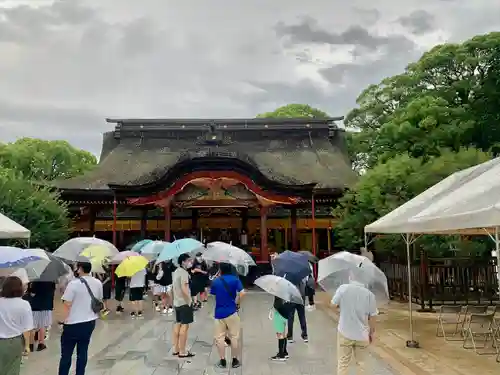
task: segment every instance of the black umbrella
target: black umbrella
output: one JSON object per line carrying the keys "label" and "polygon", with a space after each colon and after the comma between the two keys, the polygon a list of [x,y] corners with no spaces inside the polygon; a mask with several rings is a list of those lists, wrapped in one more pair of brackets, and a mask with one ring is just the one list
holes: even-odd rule
{"label": "black umbrella", "polygon": [[302,250],[298,252],[307,255],[309,262],[313,263],[317,263],[319,260],[320,259],[309,251],[307,250]]}
{"label": "black umbrella", "polygon": [[71,272],[71,268],[60,259],[56,257],[49,253],[46,253],[48,261],[44,259],[31,263],[26,269],[30,281],[57,282],[61,276],[63,276]]}

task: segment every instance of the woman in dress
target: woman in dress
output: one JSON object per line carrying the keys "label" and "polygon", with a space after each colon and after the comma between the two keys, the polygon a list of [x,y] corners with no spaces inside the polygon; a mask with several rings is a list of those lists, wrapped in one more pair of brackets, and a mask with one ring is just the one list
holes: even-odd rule
{"label": "woman in dress", "polygon": [[32,310],[29,303],[22,299],[24,292],[24,287],[22,282],[18,277],[13,276],[5,278],[0,293],[0,375],[19,375],[23,353],[23,348],[25,352],[29,352],[29,336],[34,327]]}
{"label": "woman in dress", "polygon": [[35,342],[38,341],[37,351],[41,351],[46,349],[45,341],[47,329],[52,325],[52,314],[54,307],[54,298],[56,286],[55,282],[48,282],[36,281],[29,284],[27,293],[29,302],[33,313],[34,330],[30,338],[30,350],[31,352],[35,350]]}

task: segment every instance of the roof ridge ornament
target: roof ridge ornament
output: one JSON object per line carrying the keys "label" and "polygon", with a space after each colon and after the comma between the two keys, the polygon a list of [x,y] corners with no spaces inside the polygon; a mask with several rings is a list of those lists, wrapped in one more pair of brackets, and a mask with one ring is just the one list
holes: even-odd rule
{"label": "roof ridge ornament", "polygon": [[232,142],[230,135],[226,132],[221,131],[215,122],[215,120],[205,125],[205,130],[204,134],[197,139],[197,145],[222,146],[231,144]]}

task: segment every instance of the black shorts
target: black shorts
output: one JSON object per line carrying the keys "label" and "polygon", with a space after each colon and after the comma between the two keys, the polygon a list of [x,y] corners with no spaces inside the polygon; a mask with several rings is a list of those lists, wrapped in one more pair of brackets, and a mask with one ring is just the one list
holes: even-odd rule
{"label": "black shorts", "polygon": [[190,305],[183,305],[181,306],[175,307],[175,319],[176,323],[184,325],[192,324],[194,320],[194,316],[193,309]]}
{"label": "black shorts", "polygon": [[129,295],[129,300],[132,301],[142,301],[144,297],[144,288],[142,287],[137,287],[135,288],[130,288]]}
{"label": "black shorts", "polygon": [[111,298],[112,291],[112,287],[111,282],[106,282],[108,283],[103,284],[103,300],[110,300]]}

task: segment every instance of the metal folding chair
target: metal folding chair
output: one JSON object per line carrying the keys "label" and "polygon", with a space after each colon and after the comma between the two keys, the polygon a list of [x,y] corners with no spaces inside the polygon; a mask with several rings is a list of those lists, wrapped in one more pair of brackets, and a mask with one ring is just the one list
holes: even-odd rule
{"label": "metal folding chair", "polygon": [[473,314],[483,314],[483,315],[487,313],[488,307],[487,305],[467,305],[463,311],[464,318],[463,319],[461,323],[461,334],[463,334],[464,327],[465,327],[472,313]]}
{"label": "metal folding chair", "polygon": [[[463,325],[465,318],[464,310],[462,306],[440,306],[438,313],[437,319],[436,336],[445,338],[445,340],[450,340],[450,336],[454,337],[460,330]],[[446,327],[454,326],[453,332],[447,332]]]}
{"label": "metal folding chair", "polygon": [[[493,328],[494,320],[494,314],[471,314],[467,321],[463,332],[464,336],[463,343],[463,348],[468,349],[473,349],[476,354],[492,354],[494,353],[482,352],[478,349],[485,349],[489,339],[493,339],[494,332]],[[481,343],[482,341],[482,345],[477,345]]]}

